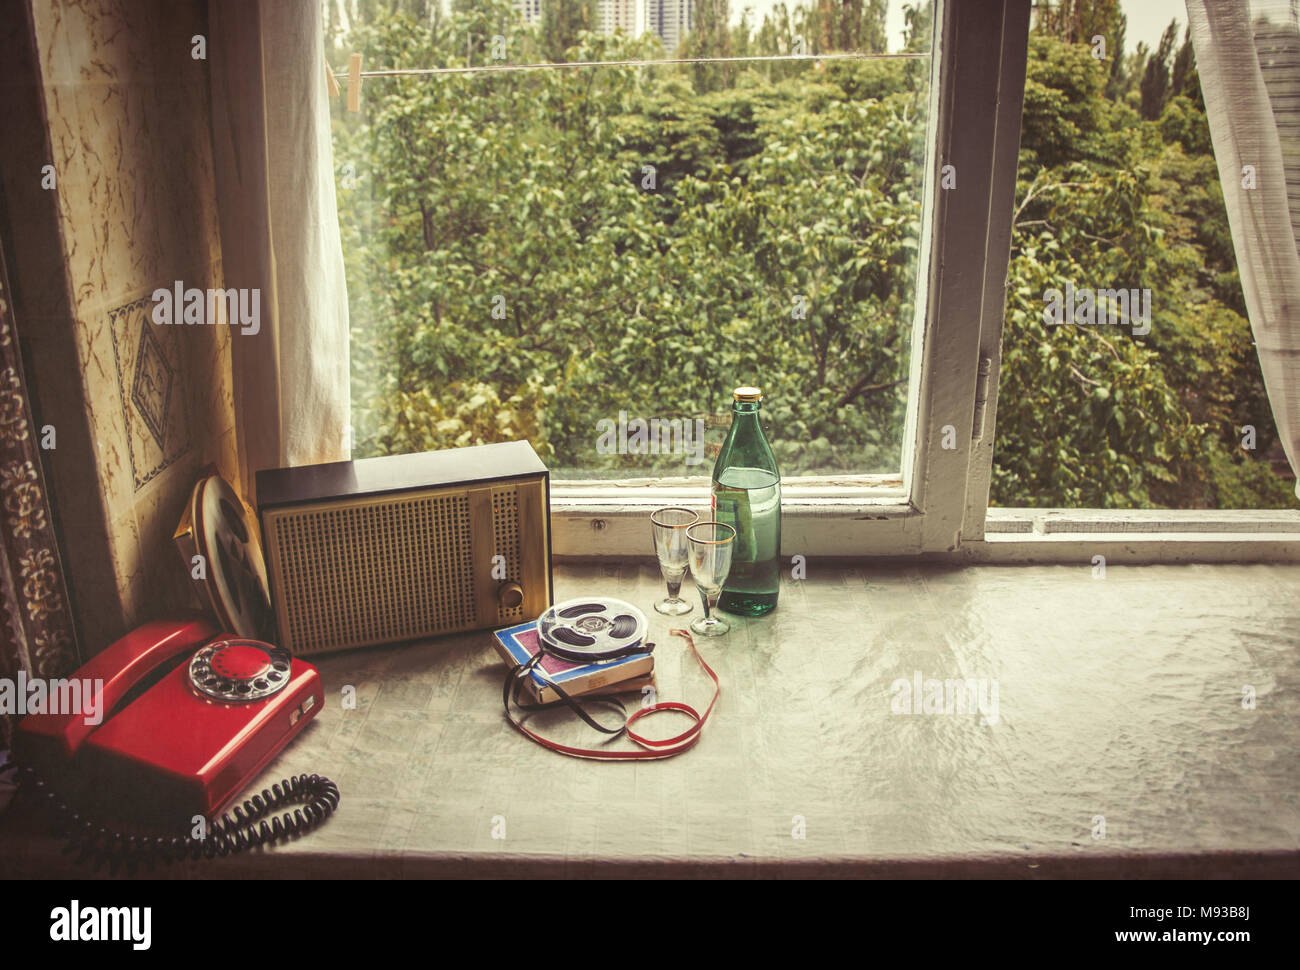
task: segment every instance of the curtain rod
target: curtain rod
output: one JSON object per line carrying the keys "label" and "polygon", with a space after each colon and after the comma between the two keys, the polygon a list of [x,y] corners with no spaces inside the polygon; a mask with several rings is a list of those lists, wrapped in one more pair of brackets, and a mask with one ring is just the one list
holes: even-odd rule
{"label": "curtain rod", "polygon": [[932,55],[927,52],[906,52],[902,53],[847,53],[788,55],[773,55],[717,58],[686,58],[634,61],[604,61],[490,65],[416,69],[397,69],[362,71],[352,75],[348,72],[334,73],[334,77],[344,79],[354,76],[362,78],[484,73],[492,72],[599,67],[651,67],[668,65],[763,62],[784,61],[864,60],[877,59],[928,59]]}

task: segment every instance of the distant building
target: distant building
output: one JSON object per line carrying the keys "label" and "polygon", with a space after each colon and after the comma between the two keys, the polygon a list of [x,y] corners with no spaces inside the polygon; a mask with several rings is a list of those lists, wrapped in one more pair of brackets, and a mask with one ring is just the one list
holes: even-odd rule
{"label": "distant building", "polygon": [[1262,77],[1271,105],[1287,176],[1286,185],[1293,233],[1300,240],[1300,180],[1295,173],[1300,172],[1300,12],[1293,1],[1288,12],[1276,7],[1268,9],[1267,17],[1259,16],[1252,23],[1253,37]]}
{"label": "distant building", "polygon": [[694,28],[695,8],[695,0],[645,0],[646,12],[646,29],[656,34],[661,40],[665,49],[670,55],[677,53],[681,41]]}
{"label": "distant building", "polygon": [[541,0],[512,0],[512,6],[525,25],[535,25],[541,22]]}
{"label": "distant building", "polygon": [[597,21],[599,34],[611,35],[620,30],[629,35],[636,35],[636,0],[597,0]]}

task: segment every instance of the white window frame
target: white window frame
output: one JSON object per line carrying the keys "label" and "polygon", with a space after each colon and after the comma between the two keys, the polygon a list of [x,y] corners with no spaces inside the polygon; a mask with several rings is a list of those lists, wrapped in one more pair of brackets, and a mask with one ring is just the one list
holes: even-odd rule
{"label": "white window frame", "polygon": [[[1031,0],[938,0],[930,100],[936,135],[928,150],[919,279],[929,284],[919,289],[901,475],[783,480],[783,556],[919,558],[982,563],[1065,563],[1091,565],[1099,555],[1108,563],[1300,561],[1300,511],[1057,510],[989,508],[1000,359],[1030,21]],[[566,482],[552,484],[552,535],[554,555],[565,558],[620,558],[651,555],[647,513],[666,503],[708,508],[707,487],[698,479],[658,479],[617,482]],[[940,166],[955,165],[957,188],[935,190]],[[940,445],[947,426],[955,430],[958,448],[946,451]]]}

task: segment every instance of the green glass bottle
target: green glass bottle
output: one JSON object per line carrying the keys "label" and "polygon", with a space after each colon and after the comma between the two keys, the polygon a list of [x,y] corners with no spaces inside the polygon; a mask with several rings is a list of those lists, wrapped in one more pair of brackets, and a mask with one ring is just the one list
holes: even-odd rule
{"label": "green glass bottle", "polygon": [[714,518],[736,528],[731,568],[718,603],[720,609],[736,615],[761,617],[776,608],[780,583],[781,505],[780,475],[775,458],[759,422],[761,391],[752,387],[739,387],[734,392],[732,423],[712,473],[711,500]]}

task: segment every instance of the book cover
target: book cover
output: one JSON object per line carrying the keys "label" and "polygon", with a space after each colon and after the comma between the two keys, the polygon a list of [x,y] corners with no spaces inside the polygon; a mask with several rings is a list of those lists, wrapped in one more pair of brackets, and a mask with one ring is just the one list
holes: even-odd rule
{"label": "book cover", "polygon": [[[534,702],[543,703],[558,699],[558,695],[549,687],[550,682],[558,683],[568,694],[576,696],[596,692],[608,693],[639,689],[643,684],[623,685],[634,678],[646,678],[644,684],[652,684],[653,653],[639,653],[605,662],[589,664],[576,664],[548,655],[539,662],[541,669],[532,671],[528,685]],[[493,632],[498,654],[512,667],[527,662],[539,649],[537,622],[531,621]]]}

